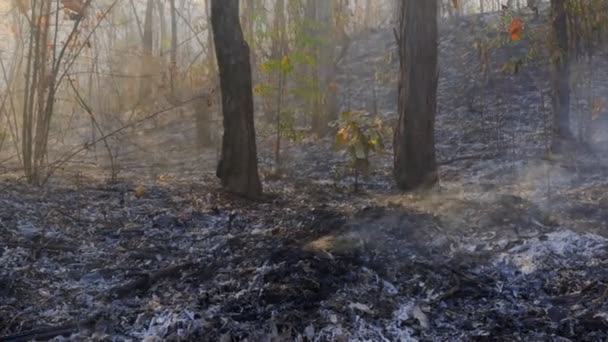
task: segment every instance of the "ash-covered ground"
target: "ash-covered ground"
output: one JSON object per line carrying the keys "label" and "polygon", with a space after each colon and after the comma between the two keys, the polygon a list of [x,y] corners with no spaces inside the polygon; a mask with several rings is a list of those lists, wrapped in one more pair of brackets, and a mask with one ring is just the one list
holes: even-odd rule
{"label": "ash-covered ground", "polygon": [[[265,178],[266,199],[255,202],[241,200],[221,192],[213,175],[214,150],[193,158],[193,133],[184,120],[175,120],[157,132],[130,138],[149,149],[121,155],[119,180],[111,182],[85,159],[65,167],[43,189],[26,186],[13,171],[5,174],[0,189],[0,341],[378,341],[604,341],[608,339],[608,180],[605,166],[608,156],[599,149],[569,152],[558,158],[548,158],[544,151],[548,92],[544,63],[529,64],[514,74],[501,71],[501,62],[527,49],[522,44],[496,50],[490,86],[471,76],[481,66],[472,47],[479,22],[462,20],[443,24],[437,137],[441,185],[429,193],[400,194],[392,189],[390,152],[374,157],[373,168],[355,194],[346,154],[332,150],[332,139],[309,140],[286,147],[285,175]],[[391,30],[385,29],[356,38],[343,65],[340,90],[344,110],[369,110],[373,101],[387,120],[394,119],[396,107],[396,64],[386,60],[395,49]],[[260,137],[260,160],[263,173],[271,169],[272,145]],[[595,73],[597,93],[608,93],[600,78],[608,69],[600,63]],[[377,93],[375,102],[369,90],[372,82]],[[493,20],[488,16],[468,20]]]}

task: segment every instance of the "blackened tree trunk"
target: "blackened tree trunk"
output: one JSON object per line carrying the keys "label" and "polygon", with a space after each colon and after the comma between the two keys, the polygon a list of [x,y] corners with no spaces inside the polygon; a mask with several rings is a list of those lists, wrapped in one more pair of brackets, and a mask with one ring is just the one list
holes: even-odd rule
{"label": "blackened tree trunk", "polygon": [[435,151],[434,126],[437,104],[436,100],[438,77],[438,48],[437,1],[403,0],[401,10],[399,36],[400,66],[399,98],[398,103],[399,118],[394,137],[394,174],[397,185],[401,190],[411,190],[421,187],[429,187],[436,183],[438,179]]}
{"label": "blackened tree trunk", "polygon": [[568,41],[567,15],[566,0],[551,0],[552,18],[552,25],[554,41],[553,51],[551,61],[551,77],[552,99],[553,125],[554,134],[552,144],[552,151],[559,152],[565,140],[571,140],[572,136],[570,129],[570,90],[569,86],[570,72]]}
{"label": "blackened tree trunk", "polygon": [[248,197],[260,197],[262,188],[258,173],[257,156],[253,115],[254,107],[253,102],[251,66],[249,56],[249,48],[244,38],[239,19],[239,0],[211,0],[211,18],[217,62],[219,68],[224,130],[221,155],[216,175],[221,179],[222,186],[228,191]]}

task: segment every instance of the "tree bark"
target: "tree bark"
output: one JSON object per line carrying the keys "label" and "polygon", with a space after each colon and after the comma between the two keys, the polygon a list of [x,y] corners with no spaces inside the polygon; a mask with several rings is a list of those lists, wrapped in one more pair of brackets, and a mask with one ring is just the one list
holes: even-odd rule
{"label": "tree bark", "polygon": [[247,41],[250,48],[250,63],[253,67],[252,71],[253,73],[252,79],[256,79],[256,71],[257,62],[255,52],[256,54],[255,37],[255,29],[256,11],[255,0],[244,0],[243,2],[245,5],[243,10],[242,23],[242,28],[245,39]]}
{"label": "tree bark", "polygon": [[553,125],[553,133],[552,150],[557,153],[561,148],[562,143],[566,140],[571,140],[572,136],[570,129],[570,90],[569,86],[570,72],[568,41],[567,15],[566,0],[551,0],[552,18],[551,17],[554,40],[554,46],[551,61],[551,77],[552,99]]}
{"label": "tree bark", "polygon": [[258,173],[257,158],[253,112],[252,74],[249,56],[249,48],[244,38],[239,19],[239,0],[211,0],[211,18],[217,62],[219,68],[224,130],[221,155],[217,171],[217,175],[221,180],[222,185],[226,190],[243,196],[256,198],[262,194],[262,188]]}
{"label": "tree bark", "polygon": [[404,0],[402,4],[399,35],[400,65],[400,73],[398,111],[400,115],[394,138],[394,174],[397,185],[401,190],[413,190],[420,187],[430,187],[438,181],[437,166],[435,152],[434,126],[437,104],[436,100],[438,79],[438,42],[437,1]]}

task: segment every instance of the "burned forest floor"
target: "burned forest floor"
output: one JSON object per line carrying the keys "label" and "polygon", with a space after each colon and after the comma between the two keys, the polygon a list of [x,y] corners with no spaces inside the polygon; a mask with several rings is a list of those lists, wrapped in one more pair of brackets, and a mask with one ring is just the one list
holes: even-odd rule
{"label": "burned forest floor", "polygon": [[[122,153],[117,177],[111,182],[90,155],[69,162],[43,188],[27,186],[15,171],[7,170],[0,182],[0,341],[540,341],[604,341],[608,340],[608,156],[601,148],[569,151],[557,157],[545,153],[548,87],[545,66],[532,63],[515,73],[503,73],[502,64],[526,49],[526,41],[494,51],[491,87],[472,76],[481,67],[473,46],[480,21],[496,20],[486,15],[442,24],[437,144],[441,183],[432,191],[402,194],[392,186],[390,142],[385,154],[373,156],[373,167],[355,192],[347,155],[332,148],[333,138],[307,139],[284,147],[284,173],[279,177],[272,173],[272,144],[259,138],[259,156],[266,196],[260,201],[246,201],[222,192],[214,176],[215,150],[199,153],[191,146],[195,136],[186,120],[170,121],[158,131],[129,137],[135,147]],[[376,111],[387,120],[396,119],[396,80],[390,77],[399,66],[389,57],[396,51],[391,29],[373,31],[355,39],[341,68],[340,97],[343,110]],[[600,64],[594,72],[597,82],[593,91],[608,95],[608,67]]]}

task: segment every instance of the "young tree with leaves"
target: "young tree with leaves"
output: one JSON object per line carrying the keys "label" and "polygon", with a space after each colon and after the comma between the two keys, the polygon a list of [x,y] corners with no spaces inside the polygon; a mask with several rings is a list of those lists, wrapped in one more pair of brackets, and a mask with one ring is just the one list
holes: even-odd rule
{"label": "young tree with leaves", "polygon": [[224,130],[221,155],[217,171],[217,175],[221,180],[222,185],[226,190],[243,196],[255,198],[261,196],[262,188],[258,173],[257,156],[253,115],[254,109],[252,87],[252,73],[249,55],[249,47],[245,41],[239,19],[239,0],[211,0],[211,18],[216,55],[219,68]]}
{"label": "young tree with leaves", "polygon": [[421,187],[429,187],[436,183],[438,179],[435,149],[434,126],[437,107],[438,63],[438,46],[437,1],[403,0],[400,12],[400,26],[398,32],[398,40],[400,59],[400,73],[398,106],[399,118],[394,137],[394,174],[397,185],[401,190],[411,190]]}

